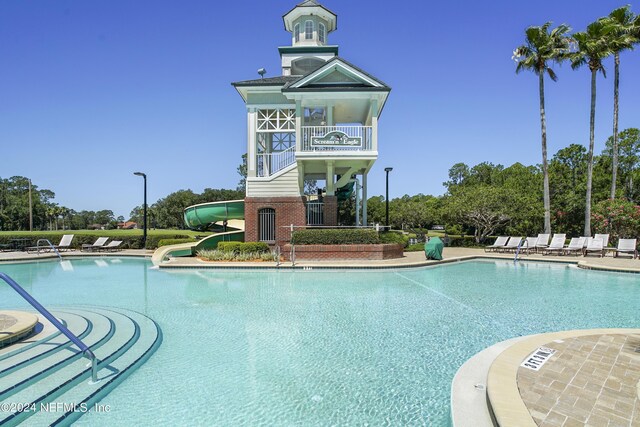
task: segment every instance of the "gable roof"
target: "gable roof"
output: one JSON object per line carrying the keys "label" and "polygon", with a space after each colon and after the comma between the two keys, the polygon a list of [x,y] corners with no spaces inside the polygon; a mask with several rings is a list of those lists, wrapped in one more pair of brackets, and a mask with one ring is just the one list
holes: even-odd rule
{"label": "gable roof", "polygon": [[[309,91],[325,90],[336,91],[344,90],[349,91],[355,90],[374,91],[389,91],[392,89],[382,81],[340,57],[336,56],[331,59],[317,69],[286,84],[283,88],[282,92]],[[340,79],[338,75],[343,75],[345,79]]]}

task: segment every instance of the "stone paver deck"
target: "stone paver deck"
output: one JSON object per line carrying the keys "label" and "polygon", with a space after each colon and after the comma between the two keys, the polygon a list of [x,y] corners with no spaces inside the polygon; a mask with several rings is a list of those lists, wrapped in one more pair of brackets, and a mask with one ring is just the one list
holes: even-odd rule
{"label": "stone paver deck", "polygon": [[540,426],[559,427],[586,426],[640,426],[640,397],[638,396],[640,384],[640,334],[597,334],[569,338],[550,342],[542,346],[557,350],[538,372],[521,366],[518,370],[517,382],[521,397],[536,424]]}

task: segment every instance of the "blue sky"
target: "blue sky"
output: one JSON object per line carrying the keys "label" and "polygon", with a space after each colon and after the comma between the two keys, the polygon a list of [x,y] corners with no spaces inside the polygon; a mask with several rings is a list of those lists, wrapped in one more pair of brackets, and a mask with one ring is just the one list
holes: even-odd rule
{"label": "blue sky", "polygon": [[[56,191],[56,203],[78,210],[110,209],[125,217],[142,199],[142,181],[131,173],[138,170],[149,174],[149,204],[179,189],[234,188],[238,182],[237,167],[246,148],[246,118],[243,102],[229,82],[257,78],[256,69],[266,67],[268,76],[280,75],[278,46],[290,45],[290,34],[284,31],[281,16],[296,4],[285,0],[222,2],[206,0],[164,1],[47,1],[0,1],[0,177],[30,176],[35,184]],[[338,30],[328,36],[331,44],[339,44],[341,56],[389,84],[393,89],[380,121],[380,157],[369,176],[369,195],[384,194],[384,167],[391,166],[390,197],[419,193],[442,194],[448,170],[456,161],[474,165],[480,162],[535,164],[541,162],[537,79],[531,73],[516,75],[511,51],[523,41],[525,27],[551,21],[582,31],[588,23],[622,5],[621,1],[583,0],[403,2],[327,0],[321,3],[339,15]],[[572,71],[567,63],[557,69],[558,83],[546,82],[549,155],[572,143],[589,144],[589,70]],[[622,54],[620,128],[640,127],[640,51]],[[596,153],[600,152],[612,128],[613,63],[607,60],[608,78],[599,77],[596,125]]]}

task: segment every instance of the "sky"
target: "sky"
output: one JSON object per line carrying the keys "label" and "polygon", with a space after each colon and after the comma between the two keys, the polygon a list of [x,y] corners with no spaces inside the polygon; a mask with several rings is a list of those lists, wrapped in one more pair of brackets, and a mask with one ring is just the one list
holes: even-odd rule
{"label": "sky", "polygon": [[[109,209],[128,218],[131,209],[142,203],[142,179],[132,174],[137,170],[147,173],[149,205],[175,191],[187,188],[199,193],[205,188],[235,188],[240,177],[236,170],[246,149],[246,112],[243,101],[230,82],[258,78],[257,68],[266,67],[266,77],[281,75],[278,46],[291,45],[290,33],[285,32],[281,16],[295,6],[296,0],[221,2],[206,0],[151,0],[0,1],[0,177],[29,176],[35,185],[55,191],[55,203],[80,211]],[[519,162],[527,165],[541,163],[538,82],[532,73],[515,74],[515,65],[511,58],[513,49],[524,42],[524,29],[550,21],[567,24],[577,31],[626,2],[609,0],[463,1],[433,2],[429,1],[321,0],[322,4],[338,15],[338,30],[328,35],[328,43],[340,45],[340,56],[387,83],[393,89],[379,121],[379,158],[369,175],[369,196],[385,194],[385,167],[394,167],[389,178],[390,198],[419,193],[442,195],[449,168],[458,161],[473,165],[486,161],[507,166]],[[590,74],[587,68],[574,71],[565,63],[557,68],[558,82],[546,81],[549,155],[573,143],[589,145]],[[640,50],[621,55],[620,129],[640,126]],[[612,131],[613,60],[606,60],[607,78],[598,77],[595,153],[600,153]],[[640,14],[640,4],[632,4],[633,11]]]}

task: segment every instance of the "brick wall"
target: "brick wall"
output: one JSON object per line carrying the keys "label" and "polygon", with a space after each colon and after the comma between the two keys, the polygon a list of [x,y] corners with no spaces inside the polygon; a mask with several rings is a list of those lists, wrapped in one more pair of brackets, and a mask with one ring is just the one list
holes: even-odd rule
{"label": "brick wall", "polygon": [[306,226],[306,215],[305,202],[306,198],[302,197],[247,197],[245,200],[245,241],[258,241],[259,236],[258,226],[259,228],[258,210],[265,208],[271,208],[275,210],[276,232],[276,245],[283,245],[290,241],[291,233],[289,228],[284,226]]}
{"label": "brick wall", "polygon": [[[403,258],[403,246],[399,244],[371,244],[367,245],[295,245],[295,257],[297,261],[302,260],[346,260],[350,259],[367,260],[378,260],[399,258]],[[283,246],[282,253],[285,259],[289,260],[291,249],[291,245],[288,244]]]}

